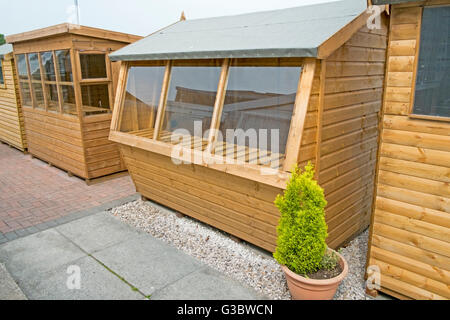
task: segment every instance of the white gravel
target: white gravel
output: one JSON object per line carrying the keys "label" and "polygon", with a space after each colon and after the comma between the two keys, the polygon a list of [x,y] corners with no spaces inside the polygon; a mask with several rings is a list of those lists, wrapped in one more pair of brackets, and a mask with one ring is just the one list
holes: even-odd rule
{"label": "white gravel", "polygon": [[[270,299],[290,299],[290,295],[288,290],[283,272],[275,260],[267,253],[259,250],[248,244],[235,242],[226,234],[216,229],[188,217],[178,218],[174,213],[148,202],[138,200],[110,210],[112,214],[125,222],[154,236],[172,245],[217,270],[253,288],[261,294]],[[349,274],[338,290],[335,299],[366,299],[364,292],[364,267],[366,255],[368,232],[366,231],[341,251],[349,264]]]}

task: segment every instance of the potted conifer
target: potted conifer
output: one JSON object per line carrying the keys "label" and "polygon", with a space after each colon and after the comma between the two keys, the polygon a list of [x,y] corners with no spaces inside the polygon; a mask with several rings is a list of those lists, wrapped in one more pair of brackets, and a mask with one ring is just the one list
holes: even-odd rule
{"label": "potted conifer", "polygon": [[294,300],[321,300],[332,299],[339,285],[348,273],[348,267],[344,258],[337,252],[327,247],[326,242],[328,228],[325,219],[325,208],[327,204],[323,190],[314,179],[314,169],[310,162],[303,171],[296,166],[293,171],[284,194],[277,196],[275,203],[281,214],[277,231],[277,246],[274,257],[281,265],[286,277],[289,289]]}

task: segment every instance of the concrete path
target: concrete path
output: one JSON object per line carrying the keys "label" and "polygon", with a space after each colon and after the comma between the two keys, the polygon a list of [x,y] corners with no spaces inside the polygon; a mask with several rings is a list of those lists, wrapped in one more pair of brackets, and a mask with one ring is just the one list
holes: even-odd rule
{"label": "concrete path", "polygon": [[[96,300],[111,299],[184,299],[192,300],[203,299],[261,299],[262,297],[252,290],[223,275],[173,247],[125,224],[105,211],[87,217],[0,245],[0,260],[28,299],[44,299],[48,300],[59,299],[92,299]],[[0,297],[12,292],[0,276]]]}

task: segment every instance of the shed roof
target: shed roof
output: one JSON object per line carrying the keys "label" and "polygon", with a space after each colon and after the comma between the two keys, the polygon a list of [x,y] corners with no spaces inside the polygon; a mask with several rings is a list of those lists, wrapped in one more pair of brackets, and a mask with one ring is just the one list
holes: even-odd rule
{"label": "shed roof", "polygon": [[363,13],[367,7],[367,0],[342,0],[338,1],[278,10],[212,18],[181,21],[156,32],[141,40],[110,54],[111,60],[116,61],[180,59],[239,58],[276,57],[318,57],[318,47]]}
{"label": "shed roof", "polygon": [[11,44],[2,44],[4,45],[0,45],[0,59],[3,59],[4,56],[13,52],[13,48]]}
{"label": "shed roof", "polygon": [[129,43],[142,39],[142,37],[134,35],[113,31],[67,23],[61,24],[44,28],[7,36],[6,41],[13,44],[18,42],[29,41],[61,35],[68,34],[76,34],[96,38]]}

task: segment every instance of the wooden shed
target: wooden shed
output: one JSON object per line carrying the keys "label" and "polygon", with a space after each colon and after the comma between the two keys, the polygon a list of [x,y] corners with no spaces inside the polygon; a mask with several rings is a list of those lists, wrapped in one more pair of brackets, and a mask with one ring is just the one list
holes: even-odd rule
{"label": "wooden shed", "polygon": [[384,4],[393,3],[390,7],[391,13],[386,78],[381,127],[382,131],[378,160],[376,189],[368,255],[368,265],[371,284],[381,276],[381,291],[400,298],[427,299],[450,299],[450,4],[450,0],[428,1],[401,1],[373,0],[373,3]]}
{"label": "wooden shed", "polygon": [[109,61],[108,54],[141,38],[137,36],[71,24],[62,24],[42,29],[36,30],[6,37],[7,42],[13,45],[24,118],[29,153],[36,157],[87,180],[125,170],[118,148],[108,138],[118,73],[118,65]]}
{"label": "wooden shed", "polygon": [[14,64],[13,48],[10,44],[5,44],[0,47],[0,141],[4,142],[24,152],[27,148],[24,128],[23,115],[20,102],[19,89]]}
{"label": "wooden shed", "polygon": [[138,191],[145,197],[195,218],[270,251],[275,249],[279,213],[273,203],[276,196],[283,192],[294,164],[304,165],[309,161],[315,163],[320,183],[324,187],[328,202],[329,246],[338,247],[366,228],[369,224],[374,180],[379,112],[381,107],[387,39],[387,19],[381,6],[380,29],[368,29],[367,22],[372,13],[366,11],[367,3],[363,0],[347,0],[336,2],[227,17],[180,21],[110,55],[112,61],[122,61],[110,137],[119,144],[124,159]]}

